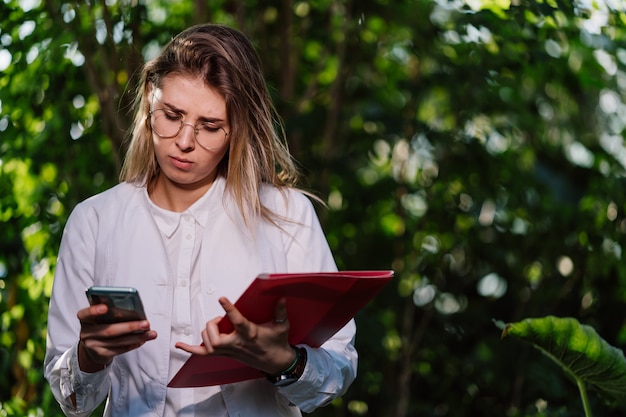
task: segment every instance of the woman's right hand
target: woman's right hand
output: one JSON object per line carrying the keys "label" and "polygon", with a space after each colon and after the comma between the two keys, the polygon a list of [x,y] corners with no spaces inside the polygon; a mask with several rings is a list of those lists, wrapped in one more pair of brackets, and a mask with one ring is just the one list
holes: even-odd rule
{"label": "woman's right hand", "polygon": [[146,320],[124,322],[109,324],[97,323],[97,317],[106,313],[108,308],[105,304],[98,304],[79,310],[77,316],[81,323],[80,340],[78,347],[78,360],[80,368],[83,372],[93,373],[101,370],[111,363],[114,357],[140,347],[147,341],[155,339],[157,335],[156,331],[150,329],[150,323]]}

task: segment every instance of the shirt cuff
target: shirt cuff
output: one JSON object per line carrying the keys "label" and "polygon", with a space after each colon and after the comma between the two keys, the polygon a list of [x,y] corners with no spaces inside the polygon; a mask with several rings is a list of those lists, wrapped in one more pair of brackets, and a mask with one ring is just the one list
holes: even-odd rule
{"label": "shirt cuff", "polygon": [[104,398],[108,392],[108,387],[102,396],[103,386],[107,385],[108,377],[108,371],[107,367],[100,371],[93,373],[87,373],[82,371],[79,366],[78,359],[78,344],[75,344],[66,354],[66,367],[61,372],[61,392],[66,401],[69,401],[76,412],[80,412],[91,408],[98,405]]}
{"label": "shirt cuff", "polygon": [[304,412],[309,413],[318,407],[325,406],[345,391],[352,381],[351,374],[350,357],[340,359],[342,355],[332,355],[323,349],[314,349],[308,346],[302,345],[307,351],[307,362],[304,370],[298,381],[283,387],[278,388],[279,392],[293,404],[297,406]]}

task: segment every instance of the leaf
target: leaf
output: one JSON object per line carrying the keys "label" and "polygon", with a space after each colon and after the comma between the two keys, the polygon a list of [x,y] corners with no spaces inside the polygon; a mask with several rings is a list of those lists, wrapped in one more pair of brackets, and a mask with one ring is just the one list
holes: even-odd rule
{"label": "leaf", "polygon": [[548,316],[543,318],[529,319],[514,323],[507,324],[502,333],[502,337],[512,335],[533,344],[562,367],[573,378],[593,385],[600,390],[618,399],[623,399],[626,389],[626,359],[622,350],[612,346],[599,336],[593,327],[580,324],[576,319]]}

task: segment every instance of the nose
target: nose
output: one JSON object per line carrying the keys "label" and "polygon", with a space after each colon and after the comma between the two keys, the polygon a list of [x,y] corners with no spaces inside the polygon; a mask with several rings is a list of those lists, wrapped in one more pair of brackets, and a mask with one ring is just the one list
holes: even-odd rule
{"label": "nose", "polygon": [[[176,143],[180,149],[185,150],[191,150],[195,148],[195,126],[190,123],[183,123],[180,131],[176,137]],[[185,129],[186,126],[190,126],[192,129]]]}

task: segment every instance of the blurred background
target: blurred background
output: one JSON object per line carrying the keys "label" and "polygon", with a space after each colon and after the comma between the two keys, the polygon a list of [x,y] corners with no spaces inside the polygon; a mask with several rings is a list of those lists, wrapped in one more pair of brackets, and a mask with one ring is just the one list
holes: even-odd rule
{"label": "blurred background", "polygon": [[[117,176],[124,153],[138,71],[174,34],[197,22],[230,24],[247,34],[258,49],[275,102],[286,124],[289,144],[303,171],[306,186],[328,202],[318,212],[340,269],[395,269],[395,278],[358,317],[359,377],[344,397],[311,415],[316,416],[484,416],[584,416],[576,384],[528,343],[501,337],[494,321],[508,322],[549,315],[572,317],[594,327],[607,342],[622,349],[626,344],[626,266],[623,261],[626,229],[626,145],[626,3],[616,0],[365,0],[203,0],[187,1],[143,0],[2,0],[0,12],[0,416],[61,416],[42,374],[47,310],[59,242],[67,216],[78,202],[117,183]],[[596,416],[626,416],[626,406],[591,390],[588,397]]]}

